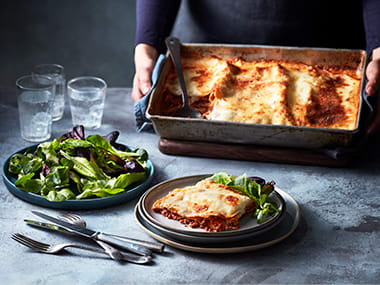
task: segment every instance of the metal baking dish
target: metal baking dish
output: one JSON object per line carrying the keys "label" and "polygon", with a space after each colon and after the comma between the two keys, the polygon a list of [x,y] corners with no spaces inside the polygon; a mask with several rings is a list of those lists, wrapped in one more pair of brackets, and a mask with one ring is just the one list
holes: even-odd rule
{"label": "metal baking dish", "polygon": [[184,118],[162,115],[157,103],[159,99],[160,93],[172,63],[169,59],[164,62],[157,83],[152,91],[145,117],[152,121],[155,130],[162,138],[196,141],[203,141],[227,143],[238,143],[311,149],[319,148],[347,147],[352,145],[355,138],[359,132],[359,126],[362,115],[364,80],[364,73],[367,59],[366,52],[361,50],[327,49],[248,45],[189,44],[181,44],[181,50],[190,49],[206,56],[214,55],[224,59],[241,56],[248,60],[269,59],[299,61],[307,64],[336,65],[345,65],[357,68],[362,74],[360,97],[360,106],[356,128],[352,130],[347,130],[320,128],[276,125],[251,124],[193,118]]}

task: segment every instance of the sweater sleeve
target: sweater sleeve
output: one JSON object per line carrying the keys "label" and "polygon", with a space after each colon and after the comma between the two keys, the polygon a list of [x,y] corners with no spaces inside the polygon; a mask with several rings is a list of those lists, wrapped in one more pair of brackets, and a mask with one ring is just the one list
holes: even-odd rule
{"label": "sweater sleeve", "polygon": [[380,0],[363,0],[363,14],[366,36],[366,40],[367,50],[370,55],[373,49],[380,47]]}
{"label": "sweater sleeve", "polygon": [[159,53],[164,53],[166,50],[164,40],[170,33],[174,24],[181,0],[137,0],[136,5],[136,29],[135,46],[140,43],[145,43],[156,47]]}

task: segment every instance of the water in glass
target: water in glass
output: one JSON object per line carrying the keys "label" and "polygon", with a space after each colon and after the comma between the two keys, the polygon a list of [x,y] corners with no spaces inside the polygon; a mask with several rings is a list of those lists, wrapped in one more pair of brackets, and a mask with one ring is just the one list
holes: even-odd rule
{"label": "water in glass", "polygon": [[52,79],[55,84],[55,89],[54,104],[52,112],[52,117],[53,121],[59,120],[63,117],[65,101],[66,86],[64,70],[63,66],[56,64],[39,64],[34,67],[32,73],[34,80],[40,83],[44,83],[40,80],[45,80],[44,77],[48,77]]}
{"label": "water in glass", "polygon": [[102,119],[104,106],[105,97],[104,90],[98,88],[90,87],[82,87],[75,90],[70,90],[70,102],[73,124],[74,125],[82,125],[86,128],[92,129],[96,129],[100,127]]}
{"label": "water in glass", "polygon": [[65,101],[65,79],[63,75],[55,75],[51,74],[52,77],[56,83],[55,92],[54,104],[53,106],[52,117],[53,121],[56,121],[61,119],[63,115],[64,111]]}
{"label": "water in glass", "polygon": [[43,141],[49,139],[51,135],[51,130],[52,118],[51,114],[52,102],[51,100],[49,101],[50,96],[52,96],[49,91],[24,91],[19,95],[18,100],[18,104],[20,120],[21,134],[24,139],[29,141],[36,142]]}

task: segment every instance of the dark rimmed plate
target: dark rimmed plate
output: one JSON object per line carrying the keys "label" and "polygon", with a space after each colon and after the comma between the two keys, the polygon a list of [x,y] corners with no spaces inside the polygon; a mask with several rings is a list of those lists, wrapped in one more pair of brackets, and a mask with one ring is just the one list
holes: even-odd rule
{"label": "dark rimmed plate", "polygon": [[83,210],[98,209],[118,205],[126,202],[135,198],[144,192],[149,186],[152,180],[154,172],[154,167],[152,163],[148,158],[147,162],[148,174],[144,181],[135,183],[127,187],[125,192],[112,196],[103,198],[97,198],[78,200],[68,200],[60,202],[52,202],[37,194],[26,192],[16,187],[14,183],[18,179],[8,172],[9,159],[16,153],[23,153],[28,150],[33,152],[39,144],[36,144],[17,151],[8,157],[4,162],[2,172],[4,182],[10,192],[17,197],[30,203],[44,207],[68,210]]}
{"label": "dark rimmed plate", "polygon": [[248,238],[233,242],[226,242],[216,243],[212,242],[206,243],[201,243],[195,238],[191,241],[193,242],[180,240],[164,233],[151,226],[139,213],[137,204],[135,208],[135,218],[139,226],[149,235],[155,239],[168,245],[178,249],[194,252],[209,253],[234,253],[252,251],[271,246],[280,242],[287,238],[294,232],[298,225],[300,220],[300,209],[298,204],[289,194],[278,188],[278,193],[284,198],[286,205],[283,216],[277,225],[267,231],[257,235],[253,238]]}
{"label": "dark rimmed plate", "polygon": [[259,225],[256,220],[252,219],[251,215],[244,215],[239,221],[240,226],[239,229],[233,230],[228,230],[220,232],[208,232],[201,228],[195,228],[187,227],[175,220],[169,219],[162,215],[152,210],[153,204],[159,199],[167,195],[168,193],[176,188],[180,188],[191,185],[195,185],[199,181],[213,175],[211,174],[202,174],[200,175],[186,176],[168,180],[154,186],[147,191],[142,198],[141,203],[141,209],[149,220],[151,222],[170,231],[196,236],[211,237],[221,237],[234,236],[251,233],[256,231],[261,230],[275,222],[279,219],[284,209],[285,205],[283,198],[275,191],[273,191],[269,198],[271,202],[276,204],[280,211],[276,214]]}

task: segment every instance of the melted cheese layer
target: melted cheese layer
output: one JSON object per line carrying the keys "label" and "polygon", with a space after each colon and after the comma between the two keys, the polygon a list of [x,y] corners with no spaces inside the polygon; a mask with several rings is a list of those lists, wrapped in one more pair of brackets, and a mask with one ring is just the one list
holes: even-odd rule
{"label": "melted cheese layer", "polygon": [[153,206],[152,209],[156,211],[166,209],[182,217],[191,218],[207,218],[213,216],[218,216],[227,219],[239,219],[245,212],[253,210],[254,206],[254,201],[247,196],[234,191],[230,187],[218,184],[210,180],[202,180],[195,185],[182,188],[175,189],[162,198],[156,201]]}
{"label": "melted cheese layer", "polygon": [[[248,123],[301,126],[352,130],[356,128],[360,101],[360,77],[357,71],[346,67],[312,66],[297,62],[274,60],[265,60],[248,62],[239,57],[225,60],[215,57],[204,57],[194,54],[182,58],[182,62],[185,80],[188,91],[190,106],[197,110],[207,119]],[[167,79],[163,90],[167,106],[171,106],[167,113],[168,115],[177,109],[181,104],[179,84],[174,69],[172,69]]]}

